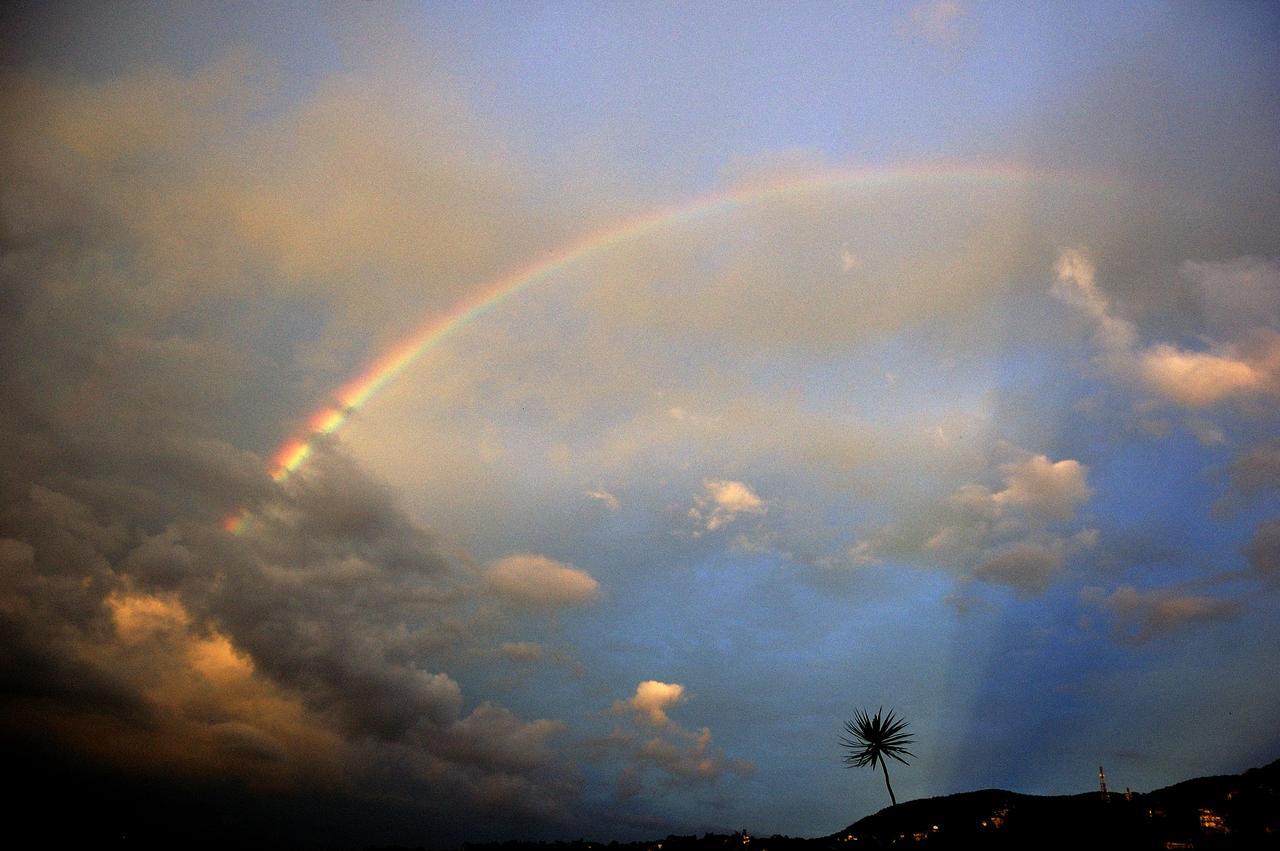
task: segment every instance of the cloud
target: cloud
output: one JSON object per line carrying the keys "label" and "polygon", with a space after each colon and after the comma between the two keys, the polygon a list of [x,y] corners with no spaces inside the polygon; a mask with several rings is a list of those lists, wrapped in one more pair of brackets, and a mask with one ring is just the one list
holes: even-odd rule
{"label": "cloud", "polygon": [[1057,298],[1082,312],[1097,324],[1095,341],[1104,352],[1123,355],[1134,348],[1138,340],[1137,330],[1131,322],[1114,316],[1108,299],[1096,283],[1096,269],[1086,250],[1075,248],[1061,250],[1055,265],[1056,279],[1051,291]]}
{"label": "cloud", "polygon": [[1199,408],[1215,404],[1225,399],[1252,394],[1268,388],[1270,377],[1267,373],[1231,354],[1185,351],[1167,344],[1159,344],[1143,352],[1139,363],[1140,375],[1149,387],[1169,399],[1187,407]]}
{"label": "cloud", "polygon": [[[489,830],[510,812],[559,819],[576,800],[574,772],[557,757],[560,719],[519,717],[461,684],[486,681],[466,665],[537,656],[541,644],[503,641],[512,624],[588,594],[586,581],[552,582],[554,603],[540,604],[526,582],[504,591],[454,553],[460,541],[537,550],[564,530],[530,509],[531,542],[505,520],[547,496],[500,486],[500,474],[546,484],[535,461],[547,433],[591,474],[554,481],[571,506],[595,481],[665,481],[627,489],[638,517],[673,491],[700,495],[698,527],[746,528],[768,508],[772,546],[799,559],[876,557],[854,532],[885,516],[973,532],[952,562],[967,573],[1020,545],[1054,552],[1054,536],[1033,529],[1064,514],[1074,499],[1050,477],[995,485],[972,513],[936,503],[966,481],[990,484],[985,436],[1008,425],[987,415],[987,380],[938,382],[959,393],[863,398],[858,381],[822,372],[830,410],[780,400],[778,387],[806,388],[815,351],[835,367],[904,340],[920,357],[895,368],[898,394],[946,358],[1005,357],[1003,329],[1023,333],[1026,317],[1004,299],[1043,266],[1042,246],[1092,238],[1087,223],[1131,221],[1175,245],[1209,228],[1266,230],[1276,168],[1182,206],[1134,189],[1119,204],[1086,190],[1088,202],[1044,202],[1037,181],[909,179],[746,204],[623,246],[564,272],[592,284],[545,289],[529,311],[494,311],[380,396],[380,406],[416,396],[424,416],[391,420],[383,446],[354,451],[395,481],[388,487],[343,455],[377,411],[320,450],[310,471],[281,486],[263,473],[263,457],[335,388],[424,315],[466,299],[474,284],[629,214],[616,174],[572,174],[577,184],[613,198],[532,204],[522,150],[452,95],[457,82],[375,45],[387,60],[279,85],[269,65],[241,53],[187,72],[144,67],[107,79],[4,72],[0,284],[0,446],[0,632],[6,730],[156,774],[173,760],[228,787],[262,774],[284,785],[332,777],[318,763],[336,763],[340,801],[396,800]],[[1213,328],[1225,348],[1190,343],[1184,328],[1155,337],[1260,367],[1244,336],[1251,310],[1268,324],[1269,261],[1192,265],[1144,292],[1134,281],[1162,267],[1119,239],[1098,245],[1142,272],[1116,279],[1114,316],[1159,317],[1167,285],[1193,283],[1223,306]],[[668,705],[659,745],[638,756],[657,728],[642,719],[630,761],[652,774],[696,777],[715,748],[699,732],[678,738]],[[490,404],[523,430],[499,435],[511,472],[466,466],[468,413]],[[765,470],[770,496],[715,494],[681,466],[693,458],[701,471]],[[1246,122],[1214,121],[1210,152],[1275,157]],[[1193,257],[1269,250],[1266,240],[1233,237]],[[216,521],[244,504],[255,520],[242,537],[226,536]],[[947,449],[931,450],[918,439],[945,405]],[[842,276],[831,247],[855,246],[858,272]],[[1219,224],[1178,225],[1186,209],[1217,210]],[[48,723],[38,729],[13,720],[37,702]],[[940,6],[939,38],[959,19]],[[679,408],[700,413],[681,419],[644,413]],[[1061,138],[1109,139],[1109,134],[1071,131]],[[644,187],[667,204],[679,191]]]}
{"label": "cloud", "polygon": [[[1229,400],[1275,392],[1280,371],[1280,334],[1263,329],[1256,330],[1240,343],[1216,344],[1207,351],[1187,350],[1168,343],[1158,343],[1145,348],[1139,347],[1137,331],[1133,323],[1115,316],[1109,302],[1095,282],[1095,269],[1086,252],[1080,249],[1066,249],[1060,252],[1056,267],[1057,280],[1052,289],[1053,295],[1087,315],[1096,325],[1095,340],[1106,366],[1123,377],[1131,378],[1167,400],[1189,408],[1204,408]],[[1201,264],[1191,264],[1190,268],[1202,281],[1213,278],[1215,287],[1220,285],[1216,270]],[[1257,268],[1246,260],[1250,273],[1241,273],[1251,281]]]}
{"label": "cloud", "polygon": [[937,562],[958,572],[963,582],[972,579],[1010,587],[1024,595],[1043,593],[1064,571],[1068,557],[1096,546],[1100,535],[1096,527],[1070,528],[1081,506],[1091,497],[1087,466],[1073,459],[1056,460],[1002,443],[996,449],[1015,458],[998,466],[1004,488],[997,490],[973,482],[956,489],[945,502],[924,509],[913,523],[886,528],[873,538],[869,552]]}
{"label": "cloud", "polygon": [[995,493],[979,485],[966,486],[952,496],[952,505],[997,518],[1011,509],[1023,509],[1052,519],[1069,520],[1075,515],[1076,509],[1090,497],[1091,493],[1086,481],[1088,468],[1072,458],[1052,462],[1042,453],[1020,461],[1007,463],[1000,466],[1005,488]]}
{"label": "cloud", "polygon": [[1002,466],[1006,488],[991,497],[998,506],[1020,507],[1057,519],[1069,519],[1074,516],[1076,508],[1088,499],[1091,493],[1086,483],[1087,468],[1076,460],[1068,459],[1051,462],[1045,455],[1035,455],[1025,461],[1006,464]]}
{"label": "cloud", "polygon": [[529,663],[542,661],[546,655],[545,649],[540,643],[524,641],[520,642],[505,642],[500,645],[499,652],[505,658],[511,661],[521,663]]}
{"label": "cloud", "polygon": [[1280,327],[1280,266],[1266,259],[1247,256],[1224,261],[1185,261],[1180,269],[1182,275],[1193,283],[1201,295],[1208,324],[1219,333],[1233,335],[1253,327]]}
{"label": "cloud", "polygon": [[1226,434],[1221,427],[1209,420],[1199,417],[1192,417],[1187,420],[1187,427],[1201,445],[1206,447],[1224,445],[1227,440]]}
{"label": "cloud", "polygon": [[614,712],[633,711],[637,717],[656,727],[663,727],[671,723],[667,711],[685,700],[685,690],[683,685],[652,680],[639,683],[633,696],[626,701],[620,701],[614,704]]}
{"label": "cloud", "polygon": [[638,726],[636,734],[617,730],[597,743],[602,749],[620,751],[626,761],[620,770],[618,782],[619,797],[633,797],[643,791],[645,768],[657,769],[666,784],[704,783],[714,781],[727,773],[745,777],[754,772],[754,766],[748,761],[728,758],[721,750],[713,747],[711,730],[705,727],[696,732],[683,728],[667,715],[669,710],[685,701],[685,688],[680,684],[649,680],[640,683],[631,698],[613,703],[612,714],[629,715]]}
{"label": "cloud", "polygon": [[908,33],[936,44],[950,44],[956,41],[960,34],[960,26],[967,13],[964,5],[958,0],[929,0],[912,5],[909,13]]}
{"label": "cloud", "polygon": [[[580,793],[574,768],[558,754],[560,719],[522,718],[480,695],[464,695],[459,670],[480,660],[537,656],[533,642],[510,642],[494,655],[514,603],[523,619],[594,598],[600,586],[589,574],[540,556],[516,556],[478,572],[405,513],[389,488],[346,455],[338,439],[322,442],[306,469],[282,484],[270,480],[263,457],[386,341],[559,238],[525,215],[519,158],[443,86],[406,86],[435,76],[382,64],[312,81],[283,103],[269,67],[242,54],[186,73],[146,67],[99,82],[7,70],[3,73],[0,217],[5,259],[0,275],[0,392],[6,400],[0,439],[7,452],[0,470],[0,731],[111,777],[170,777],[175,788],[194,778],[220,788],[263,786],[287,795],[322,788],[327,800],[399,808],[407,823],[459,830],[509,823],[512,836],[566,818]],[[239,537],[226,534],[220,520],[243,506],[253,518]]]}
{"label": "cloud", "polygon": [[53,702],[27,733],[76,744],[82,758],[132,771],[164,771],[175,777],[194,779],[237,777],[260,791],[331,785],[338,780],[346,745],[322,717],[309,709],[299,695],[264,676],[245,653],[233,645],[226,633],[199,622],[174,594],[155,595],[128,589],[126,582],[103,599],[103,629],[65,636],[59,647],[92,668],[96,676],[110,679],[121,692],[132,695],[128,711],[112,710],[109,705]]}
{"label": "cloud", "polygon": [[1245,550],[1250,567],[1260,576],[1270,579],[1280,578],[1280,519],[1272,519],[1259,525]]}
{"label": "cloud", "polygon": [[597,598],[600,584],[587,572],[540,555],[526,554],[513,554],[490,564],[485,573],[485,585],[506,599],[519,604],[539,606],[559,606],[582,605]]}
{"label": "cloud", "polygon": [[639,762],[653,765],[670,777],[691,781],[712,781],[729,771],[741,777],[750,776],[754,771],[754,766],[748,761],[736,759],[727,759],[724,754],[711,746],[712,736],[710,729],[704,727],[690,739],[682,742],[656,737],[644,741],[637,750],[636,757]]}
{"label": "cloud", "polygon": [[[310,469],[283,485],[270,481],[262,456],[379,344],[365,328],[399,329],[433,306],[452,303],[466,285],[520,253],[529,232],[516,226],[500,241],[488,229],[519,194],[504,154],[488,150],[466,110],[444,98],[407,107],[391,69],[359,70],[303,93],[295,104],[264,108],[274,89],[262,66],[236,56],[187,74],[148,67],[99,83],[6,71],[0,104],[7,140],[0,156],[5,257],[0,314],[0,390],[6,398],[0,443],[15,450],[0,469],[2,641],[3,723],[40,747],[52,744],[72,762],[121,772],[298,790],[325,785],[328,794],[366,797],[379,784],[378,772],[428,772],[452,808],[445,821],[505,802],[519,813],[562,813],[577,793],[568,770],[552,756],[535,769],[499,766],[470,729],[496,716],[463,712],[462,689],[446,668],[495,640],[480,602],[490,594],[472,571],[439,554],[435,540],[402,512],[388,490],[329,444],[319,449]],[[227,536],[218,521],[242,505],[254,518],[241,537]],[[437,220],[433,199],[461,194],[461,219]],[[17,721],[33,699],[42,705],[39,728]],[[353,279],[366,281],[361,298],[349,298]],[[361,116],[344,112],[343,103],[365,105]],[[419,820],[436,804],[415,804]]]}
{"label": "cloud", "polygon": [[484,701],[465,718],[448,728],[439,749],[441,753],[471,765],[478,765],[497,773],[506,771],[535,772],[555,764],[556,757],[550,743],[552,738],[562,733],[566,727],[562,722],[543,719],[523,721],[508,709]]}
{"label": "cloud", "polygon": [[1253,497],[1280,489],[1280,440],[1273,440],[1250,447],[1240,454],[1230,464],[1230,478],[1232,486],[1244,496]]}
{"label": "cloud", "polygon": [[750,487],[741,482],[722,480],[704,482],[714,507],[728,514],[749,513],[764,513],[766,509],[763,503]]}
{"label": "cloud", "polygon": [[869,540],[859,540],[849,547],[846,554],[850,563],[856,567],[862,567],[881,564],[884,560],[876,555],[873,543]]}
{"label": "cloud", "polygon": [[1041,546],[1029,543],[1023,543],[996,551],[974,569],[975,578],[989,582],[1007,585],[1024,594],[1040,593],[1046,590],[1050,583],[1061,571],[1064,563],[1064,552],[1061,546]]}
{"label": "cloud", "polygon": [[490,702],[464,714],[461,687],[439,664],[493,640],[473,605],[487,593],[475,575],[437,555],[429,538],[399,513],[383,491],[323,446],[313,464],[264,504],[239,539],[225,535],[211,516],[207,525],[182,521],[153,536],[103,518],[123,509],[110,490],[83,500],[43,486],[9,503],[6,523],[12,537],[0,539],[0,633],[7,648],[0,675],[13,694],[40,695],[42,722],[25,733],[58,742],[89,763],[128,772],[163,772],[173,778],[244,782],[281,793],[323,787],[329,795],[350,782],[355,794],[369,794],[386,782],[402,792],[441,785],[448,790],[417,814],[422,819],[440,802],[442,818],[496,811],[536,820],[561,819],[578,793],[573,771],[555,752],[551,741],[564,725],[552,719],[523,720]]}
{"label": "cloud", "polygon": [[842,272],[849,273],[863,267],[863,259],[850,249],[847,242],[842,244],[840,257]]}
{"label": "cloud", "polygon": [[742,482],[729,480],[705,480],[704,485],[704,494],[696,498],[694,507],[689,510],[688,516],[700,525],[704,525],[707,532],[715,531],[732,523],[741,515],[764,515],[768,509],[767,504],[757,496],[749,486]]}
{"label": "cloud", "polygon": [[1108,593],[1097,587],[1086,587],[1080,594],[1081,600],[1106,612],[1111,619],[1113,636],[1120,641],[1136,644],[1145,643],[1163,634],[1182,629],[1192,624],[1213,622],[1233,618],[1241,607],[1234,601],[1205,596],[1179,594],[1175,591],[1162,589],[1140,590],[1132,586],[1123,585]]}
{"label": "cloud", "polygon": [[611,511],[617,511],[620,507],[620,503],[616,496],[602,489],[587,491],[585,495],[590,498],[601,502]]}

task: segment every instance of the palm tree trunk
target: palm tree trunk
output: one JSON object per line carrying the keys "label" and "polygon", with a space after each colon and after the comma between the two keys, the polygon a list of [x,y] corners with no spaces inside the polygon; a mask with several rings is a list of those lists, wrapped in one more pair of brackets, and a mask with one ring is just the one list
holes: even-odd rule
{"label": "palm tree trunk", "polygon": [[896,799],[889,780],[886,764],[884,760],[880,760],[881,765],[884,776],[885,782],[891,798],[892,805],[896,807]]}

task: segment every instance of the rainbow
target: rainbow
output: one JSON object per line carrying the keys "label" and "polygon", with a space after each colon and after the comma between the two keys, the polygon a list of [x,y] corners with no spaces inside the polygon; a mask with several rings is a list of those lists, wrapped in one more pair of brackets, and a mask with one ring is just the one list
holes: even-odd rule
{"label": "rainbow", "polygon": [[[1032,170],[1012,164],[963,164],[935,163],[878,169],[863,168],[821,172],[741,185],[631,218],[578,239],[478,287],[468,298],[444,313],[430,318],[407,338],[373,361],[365,371],[334,392],[330,402],[310,416],[302,429],[279,448],[271,459],[270,474],[275,481],[283,482],[305,463],[314,450],[317,438],[334,433],[384,387],[423,354],[458,330],[516,293],[552,277],[569,266],[605,252],[622,243],[714,213],[783,197],[819,191],[945,181],[989,184],[1031,182],[1088,185],[1100,182],[1081,175]],[[246,509],[224,520],[224,528],[236,534],[243,529],[251,513]]]}

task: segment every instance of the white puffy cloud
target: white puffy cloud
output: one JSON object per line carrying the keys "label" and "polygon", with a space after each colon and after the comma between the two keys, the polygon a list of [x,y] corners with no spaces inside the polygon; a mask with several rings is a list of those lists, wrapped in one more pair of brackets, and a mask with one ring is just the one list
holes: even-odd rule
{"label": "white puffy cloud", "polygon": [[1074,515],[1076,508],[1089,498],[1091,492],[1086,482],[1087,467],[1072,458],[1052,462],[1044,455],[1036,455],[1023,462],[1006,464],[1002,468],[1005,477],[1006,489],[992,496],[998,505],[1021,507],[1059,519],[1067,519]]}
{"label": "white puffy cloud", "polygon": [[596,598],[599,592],[599,582],[587,572],[544,556],[533,554],[513,554],[493,562],[486,570],[484,580],[488,588],[512,602],[536,606],[564,606],[585,604]]}
{"label": "white puffy cloud", "polygon": [[[1096,325],[1095,340],[1105,365],[1115,373],[1135,381],[1166,400],[1188,408],[1203,408],[1227,401],[1275,391],[1280,370],[1280,335],[1267,329],[1254,329],[1239,342],[1211,344],[1208,350],[1190,350],[1168,343],[1157,343],[1145,348],[1139,347],[1137,329],[1130,321],[1115,316],[1111,304],[1095,282],[1095,268],[1084,249],[1063,249],[1056,264],[1057,279],[1051,290],[1056,297],[1086,314]],[[1251,291],[1225,307],[1223,312],[1238,322],[1244,305],[1268,304],[1272,279],[1280,280],[1280,275],[1266,265],[1246,258],[1229,264],[1188,264],[1183,268],[1200,282],[1215,306],[1231,282],[1246,281]]]}
{"label": "white puffy cloud", "polygon": [[998,518],[1011,509],[1022,509],[1053,519],[1070,520],[1077,508],[1090,497],[1091,491],[1086,482],[1088,467],[1071,458],[1052,462],[1044,454],[1036,454],[1024,460],[1007,463],[1001,466],[1005,489],[993,492],[979,485],[967,485],[952,496],[952,505]]}
{"label": "white puffy cloud", "polygon": [[612,714],[630,716],[636,728],[632,733],[618,728],[597,743],[604,748],[621,752],[626,761],[620,770],[618,786],[620,797],[632,797],[643,791],[646,769],[656,769],[666,784],[713,782],[726,773],[747,776],[755,770],[749,761],[729,758],[720,749],[713,747],[711,729],[704,727],[697,731],[686,729],[670,718],[667,711],[685,701],[685,687],[680,684],[649,680],[640,683],[631,698],[614,702]]}
{"label": "white puffy cloud", "polygon": [[630,711],[643,720],[656,727],[663,727],[672,722],[666,711],[685,700],[685,690],[683,685],[676,683],[667,683],[655,680],[648,680],[640,683],[631,697],[625,701],[619,701],[614,704],[614,713],[620,713]]}
{"label": "white puffy cloud", "polygon": [[611,511],[617,511],[620,507],[620,502],[616,496],[609,492],[603,489],[588,490],[585,495],[589,498],[601,502]]}
{"label": "white puffy cloud", "polygon": [[767,505],[746,483],[730,480],[705,480],[704,485],[704,494],[696,498],[695,505],[688,511],[688,516],[705,528],[707,532],[715,531],[732,523],[741,515],[764,515],[768,509]]}
{"label": "white puffy cloud", "polygon": [[1212,405],[1228,398],[1255,393],[1267,387],[1271,376],[1256,366],[1230,354],[1181,350],[1169,344],[1159,344],[1143,352],[1140,358],[1140,375],[1148,386],[1165,397],[1184,406],[1196,408]]}
{"label": "white puffy cloud", "polygon": [[960,570],[962,576],[1009,587],[1024,595],[1043,592],[1063,571],[1069,556],[1097,545],[1099,532],[1093,528],[1062,529],[1062,524],[1075,520],[1079,509],[1091,497],[1087,466],[1074,459],[1052,460],[1044,454],[1033,454],[1006,446],[1016,457],[998,467],[1005,487],[997,490],[975,483],[958,488],[935,512],[941,515],[944,525],[918,525],[911,536],[904,536],[896,545],[916,554]]}
{"label": "white puffy cloud", "polygon": [[716,507],[732,513],[763,513],[765,509],[764,504],[751,488],[743,483],[734,481],[710,481],[705,484],[712,496]]}

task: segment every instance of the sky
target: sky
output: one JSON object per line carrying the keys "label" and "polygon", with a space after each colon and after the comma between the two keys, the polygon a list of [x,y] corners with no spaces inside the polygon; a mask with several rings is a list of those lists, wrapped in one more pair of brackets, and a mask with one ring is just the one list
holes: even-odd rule
{"label": "sky", "polygon": [[[1280,408],[1280,14],[1269,4],[936,3],[7,4],[0,20],[0,738],[29,781],[16,809],[52,835],[161,837],[171,830],[262,841],[441,846],[499,839],[631,839],[709,831],[825,836],[889,803],[879,775],[845,768],[837,738],[856,709],[893,708],[911,723],[914,760],[889,768],[899,801],[990,787],[1050,795],[1092,789],[1101,763],[1112,787],[1145,791],[1195,776],[1236,772],[1280,758]],[[83,817],[41,820],[50,800]]]}

